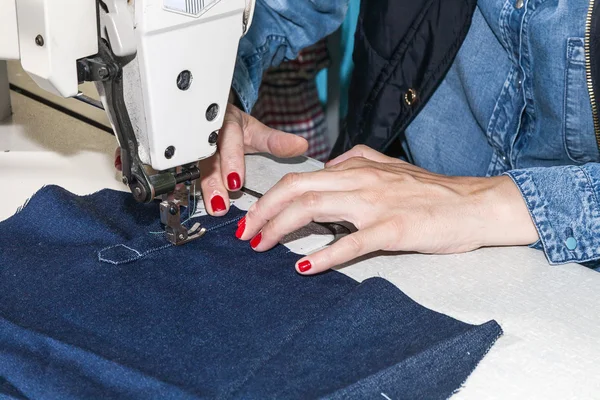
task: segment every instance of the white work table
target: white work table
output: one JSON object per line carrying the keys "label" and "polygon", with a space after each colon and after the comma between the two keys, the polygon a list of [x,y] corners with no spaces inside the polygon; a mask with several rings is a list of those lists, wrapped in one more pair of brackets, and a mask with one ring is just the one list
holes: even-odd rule
{"label": "white work table", "polygon": [[[454,398],[459,399],[600,399],[600,274],[578,265],[550,266],[541,252],[524,247],[484,249],[461,255],[433,256],[409,254],[385,254],[369,257],[338,270],[358,280],[379,276],[389,280],[420,304],[463,321],[476,324],[495,319],[505,332],[468,380],[465,386]],[[8,218],[35,192],[45,184],[58,184],[75,193],[86,194],[105,188],[125,190],[112,164],[116,143],[114,138],[106,133],[13,92],[12,99],[14,114],[12,118],[0,123],[0,220]],[[246,187],[263,193],[287,172],[319,169],[319,163],[306,159],[282,163],[260,156],[249,156]]]}

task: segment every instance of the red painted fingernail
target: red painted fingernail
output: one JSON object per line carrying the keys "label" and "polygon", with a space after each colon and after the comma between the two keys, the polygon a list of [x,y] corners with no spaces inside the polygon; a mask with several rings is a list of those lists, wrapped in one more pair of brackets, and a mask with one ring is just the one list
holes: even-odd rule
{"label": "red painted fingernail", "polygon": [[237,225],[238,227],[242,225],[243,223],[245,226],[246,220],[246,216],[243,216],[237,223]]}
{"label": "red painted fingernail", "polygon": [[303,273],[309,271],[312,267],[310,261],[306,260],[301,262],[298,265],[298,270]]}
{"label": "red painted fingernail", "polygon": [[221,196],[217,195],[211,199],[211,205],[214,213],[219,212],[226,210],[226,206],[224,200]]}
{"label": "red painted fingernail", "polygon": [[229,174],[227,178],[228,184],[230,190],[238,190],[241,186],[241,179],[238,173],[234,172]]}
{"label": "red painted fingernail", "polygon": [[246,225],[245,224],[245,219],[241,219],[238,223],[238,227],[236,231],[235,236],[240,240],[245,230]]}
{"label": "red painted fingernail", "polygon": [[262,239],[262,232],[259,232],[250,242],[250,244],[252,248],[256,248],[260,243]]}
{"label": "red painted fingernail", "polygon": [[115,159],[114,165],[117,170],[121,170],[122,168],[122,162],[121,157],[119,154]]}

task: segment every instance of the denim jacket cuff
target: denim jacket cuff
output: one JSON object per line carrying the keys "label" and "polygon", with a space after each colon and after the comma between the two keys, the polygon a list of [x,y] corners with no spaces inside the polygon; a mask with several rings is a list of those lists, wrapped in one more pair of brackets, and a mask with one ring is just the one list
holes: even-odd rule
{"label": "denim jacket cuff", "polygon": [[600,247],[595,243],[594,236],[600,232],[600,206],[592,179],[585,167],[571,166],[562,166],[558,167],[536,168],[509,171],[505,174],[510,176],[518,187],[525,201],[540,238],[532,247],[537,248],[542,248],[551,264],[559,264],[571,262],[581,263],[600,259]]}

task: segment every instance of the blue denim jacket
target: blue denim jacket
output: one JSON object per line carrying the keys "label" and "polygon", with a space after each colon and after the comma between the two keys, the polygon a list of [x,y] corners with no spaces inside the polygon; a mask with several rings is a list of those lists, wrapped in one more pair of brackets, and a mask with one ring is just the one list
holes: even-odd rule
{"label": "blue denim jacket", "polygon": [[[407,130],[403,145],[410,161],[431,171],[451,175],[488,176],[508,174],[519,187],[541,238],[534,246],[544,251],[551,264],[600,260],[599,232],[600,228],[600,154],[596,143],[586,82],[584,48],[585,19],[589,4],[588,0],[553,1],[549,0],[480,0],[468,35],[450,71],[432,98]],[[298,50],[331,31],[341,22],[348,0],[338,0],[293,2],[288,0],[260,0],[257,6],[257,15],[249,35],[243,40],[233,86],[247,110],[253,105],[263,69],[286,58],[292,58]]]}
{"label": "blue denim jacket", "polygon": [[295,59],[299,51],[325,37],[338,28],[343,21],[348,7],[348,0],[257,0],[252,25],[247,34],[241,39],[238,54],[238,58],[233,79],[232,86],[245,110],[250,111],[258,98],[258,91],[263,73],[269,66],[277,65],[286,59]]}

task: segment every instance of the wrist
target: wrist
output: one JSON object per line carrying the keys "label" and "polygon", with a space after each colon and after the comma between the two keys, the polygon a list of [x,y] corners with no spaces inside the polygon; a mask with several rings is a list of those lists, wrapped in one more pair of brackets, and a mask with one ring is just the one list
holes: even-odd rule
{"label": "wrist", "polygon": [[489,246],[514,246],[529,245],[536,242],[539,237],[534,223],[531,217],[525,201],[519,189],[508,175],[488,178],[479,178],[476,187],[471,196],[475,208],[481,219],[479,226],[479,241],[480,247]]}

